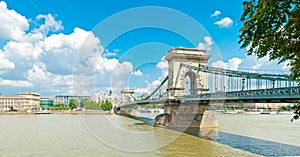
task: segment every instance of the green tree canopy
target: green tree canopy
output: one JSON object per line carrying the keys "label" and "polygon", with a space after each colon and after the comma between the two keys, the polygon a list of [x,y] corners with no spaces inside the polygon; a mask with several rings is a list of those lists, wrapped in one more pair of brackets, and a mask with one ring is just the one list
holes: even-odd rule
{"label": "green tree canopy", "polygon": [[69,106],[72,110],[73,109],[79,106],[78,100],[76,99],[72,99],[74,98],[70,99]]}
{"label": "green tree canopy", "polygon": [[250,47],[246,50],[248,55],[256,55],[260,58],[266,56],[267,56],[272,60],[278,59],[280,64],[280,62],[289,61],[291,66],[291,76],[299,82],[300,82],[300,62],[299,60],[300,54],[300,0],[249,0],[244,2],[243,1],[244,9],[244,13],[242,14],[241,21],[243,22],[243,26],[240,31],[240,36],[239,43],[241,44],[241,48],[245,48]]}
{"label": "green tree canopy", "polygon": [[112,105],[113,106],[111,102],[107,100],[103,101],[105,102],[101,102],[101,108],[103,111],[107,111],[112,109]]}
{"label": "green tree canopy", "polygon": [[[300,0],[250,0],[243,2],[244,8],[244,13],[242,14],[241,21],[243,22],[243,26],[240,31],[240,36],[239,43],[241,44],[241,48],[245,48],[250,47],[246,50],[248,55],[255,55],[259,58],[267,56],[272,60],[278,59],[280,64],[280,62],[289,61],[291,66],[291,77],[296,80],[300,83]],[[300,109],[299,105],[297,105],[291,108],[294,110],[295,115],[294,119],[298,119],[300,115]]]}
{"label": "green tree canopy", "polygon": [[100,110],[101,108],[101,104],[96,102],[96,101],[85,98],[86,99],[82,99],[80,102],[80,106],[86,108],[84,109],[93,110]]}

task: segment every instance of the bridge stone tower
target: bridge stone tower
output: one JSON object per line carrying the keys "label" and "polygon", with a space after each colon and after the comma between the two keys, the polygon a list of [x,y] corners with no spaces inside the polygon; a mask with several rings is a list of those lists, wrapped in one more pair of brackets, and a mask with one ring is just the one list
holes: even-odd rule
{"label": "bridge stone tower", "polygon": [[190,80],[189,89],[189,94],[196,94],[207,93],[209,89],[208,88],[208,81],[207,74],[199,71],[197,71],[182,65],[183,64],[197,67],[199,64],[206,65],[211,56],[206,54],[206,51],[193,48],[173,48],[168,51],[169,53],[165,58],[168,62],[169,67],[168,80],[168,86],[167,91],[169,95],[170,96],[179,97],[184,95],[185,89],[185,78],[188,76]]}

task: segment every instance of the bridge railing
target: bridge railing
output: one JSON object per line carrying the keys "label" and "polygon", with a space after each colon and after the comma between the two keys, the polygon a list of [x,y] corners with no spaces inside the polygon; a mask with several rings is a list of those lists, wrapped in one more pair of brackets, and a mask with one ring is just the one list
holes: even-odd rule
{"label": "bridge railing", "polygon": [[188,95],[182,97],[181,99],[188,99],[214,98],[225,98],[223,99],[230,97],[254,97],[277,96],[286,96],[287,98],[291,96],[298,96],[300,99],[300,91],[299,89],[300,87],[296,86],[297,87],[274,88],[272,89],[266,89],[248,90],[240,91],[226,92],[208,93],[204,94]]}
{"label": "bridge railing", "polygon": [[264,80],[272,80],[287,81],[291,81],[290,76],[286,74],[269,74],[267,73],[263,74],[255,72],[251,72],[239,71],[224,69],[213,67],[208,66],[199,64],[198,67],[185,64],[182,64],[182,66],[207,73],[215,74],[220,75],[228,76],[233,77],[239,77],[243,78],[256,79],[258,78]]}

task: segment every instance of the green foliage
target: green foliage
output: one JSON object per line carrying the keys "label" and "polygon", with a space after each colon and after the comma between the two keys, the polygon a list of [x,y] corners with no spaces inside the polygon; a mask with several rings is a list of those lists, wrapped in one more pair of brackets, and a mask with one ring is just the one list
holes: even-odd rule
{"label": "green foliage", "polygon": [[78,100],[76,99],[70,99],[69,106],[71,109],[74,109],[78,107],[79,105]]}
{"label": "green foliage", "polygon": [[80,103],[80,106],[88,110],[101,110],[101,103],[97,103],[96,101],[88,99],[82,99]]}
{"label": "green foliage", "polygon": [[270,60],[278,59],[279,62],[290,61],[291,69],[291,77],[299,82],[300,82],[300,45],[300,1],[298,0],[249,0],[244,2],[243,1],[244,8],[244,12],[241,18],[241,20],[244,24],[240,31],[240,36],[239,43],[241,44],[241,48],[245,48],[250,47],[247,51],[247,55],[256,55],[260,58],[265,56],[269,56]]}
{"label": "green foliage", "polygon": [[57,105],[52,106],[54,107],[48,108],[51,110],[67,110],[72,109],[70,107],[63,104],[59,104]]}
{"label": "green foliage", "polygon": [[279,109],[279,110],[284,111],[290,111],[291,110],[291,106],[289,105],[287,106],[281,106]]}
{"label": "green foliage", "polygon": [[105,110],[103,111],[111,110],[113,105],[112,104],[110,101],[106,100],[102,102],[98,102],[98,104],[96,101],[85,98],[86,99],[82,99],[80,102],[80,106],[88,110]]}
{"label": "green foliage", "polygon": [[291,108],[295,114],[293,118],[291,119],[292,123],[293,121],[299,119],[300,115],[300,105],[298,102],[298,104],[291,107]]}
{"label": "green foliage", "polygon": [[110,101],[106,100],[103,102],[101,102],[101,108],[103,111],[107,111],[112,109],[112,103]]}

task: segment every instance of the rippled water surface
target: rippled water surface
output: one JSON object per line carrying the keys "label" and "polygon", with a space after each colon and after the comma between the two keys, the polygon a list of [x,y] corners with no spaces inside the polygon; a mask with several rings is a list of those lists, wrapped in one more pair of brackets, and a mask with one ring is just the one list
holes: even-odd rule
{"label": "rippled water surface", "polygon": [[299,156],[300,136],[300,120],[290,124],[290,116],[268,115],[219,115],[219,132],[210,140],[161,128],[155,128],[145,124],[140,121],[116,115],[57,115],[53,114],[51,115],[0,115],[0,156],[101,156],[255,156],[259,155],[268,156]]}

